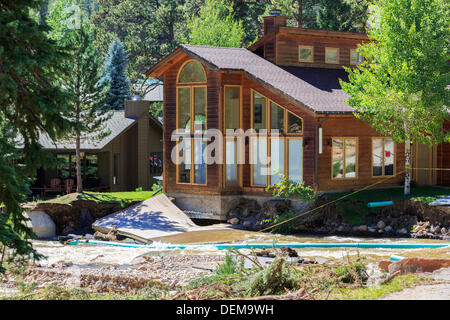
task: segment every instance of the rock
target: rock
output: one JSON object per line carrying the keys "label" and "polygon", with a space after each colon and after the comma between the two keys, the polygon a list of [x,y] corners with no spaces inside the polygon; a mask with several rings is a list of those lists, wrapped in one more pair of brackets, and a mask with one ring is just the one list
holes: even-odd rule
{"label": "rock", "polygon": [[386,226],[385,222],[382,220],[381,220],[377,223],[376,227],[377,225],[377,228],[382,229],[384,229]]}
{"label": "rock", "polygon": [[397,231],[397,232],[402,235],[408,234],[408,230],[406,228],[402,228]]}
{"label": "rock", "polygon": [[297,251],[289,247],[281,247],[280,249],[282,252],[290,257],[298,257],[298,255]]}
{"label": "rock", "polygon": [[391,226],[387,226],[384,228],[384,232],[388,232],[386,233],[391,232],[392,232],[393,228]]}
{"label": "rock", "polygon": [[244,217],[248,217],[250,215],[250,211],[249,208],[243,208],[242,212],[241,213],[242,216]]}
{"label": "rock", "polygon": [[366,232],[368,229],[367,225],[361,225],[358,227],[358,231],[362,232]]}
{"label": "rock", "polygon": [[84,237],[89,240],[92,239],[94,239],[94,236],[91,234],[85,234]]}
{"label": "rock", "polygon": [[232,218],[227,221],[227,222],[233,225],[238,225],[240,221],[238,218]]}
{"label": "rock", "polygon": [[251,222],[253,221],[247,220],[245,221],[244,221],[242,225],[243,225],[243,227],[248,229],[252,229],[254,228],[254,224]]}
{"label": "rock", "polygon": [[52,238],[56,236],[56,226],[52,219],[45,212],[41,211],[33,211],[29,212],[24,212],[25,217],[31,219],[27,222],[27,226],[31,228],[37,236],[38,239],[45,239]]}
{"label": "rock", "polygon": [[372,227],[370,227],[369,226],[368,231],[373,233],[378,231],[374,228]]}
{"label": "rock", "polygon": [[443,234],[443,235],[447,233],[447,229],[444,227],[440,229],[442,230],[441,231],[440,230],[441,234]]}

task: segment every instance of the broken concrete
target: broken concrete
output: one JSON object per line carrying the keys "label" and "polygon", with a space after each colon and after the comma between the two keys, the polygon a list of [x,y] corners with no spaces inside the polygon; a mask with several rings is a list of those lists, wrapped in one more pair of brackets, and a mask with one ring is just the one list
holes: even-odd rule
{"label": "broken concrete", "polygon": [[203,227],[198,226],[165,195],[161,194],[130,207],[116,212],[98,220],[92,225],[93,229],[106,234],[116,228],[117,234],[144,242],[150,243],[154,241],[159,241],[170,242],[172,237],[179,238],[180,234],[188,232],[197,234],[196,237],[201,237],[202,232],[214,230],[218,231],[231,229],[231,226],[227,224],[217,224]]}

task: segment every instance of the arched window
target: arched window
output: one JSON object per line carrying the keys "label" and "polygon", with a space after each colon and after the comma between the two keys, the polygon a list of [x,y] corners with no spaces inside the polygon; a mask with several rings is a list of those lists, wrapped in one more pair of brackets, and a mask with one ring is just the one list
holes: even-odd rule
{"label": "arched window", "polygon": [[199,133],[204,132],[207,128],[207,96],[206,73],[203,67],[198,61],[190,60],[181,67],[178,75],[177,84],[177,130],[185,133],[186,137],[178,141],[178,157],[184,160],[177,167],[177,183],[200,184],[206,184],[206,163],[203,156],[206,146],[206,140],[203,138],[195,138],[191,136],[195,133]]}
{"label": "arched window", "polygon": [[205,83],[206,81],[206,74],[201,64],[197,61],[192,60],[192,61],[187,62],[183,67],[179,75],[178,79],[178,83]]}

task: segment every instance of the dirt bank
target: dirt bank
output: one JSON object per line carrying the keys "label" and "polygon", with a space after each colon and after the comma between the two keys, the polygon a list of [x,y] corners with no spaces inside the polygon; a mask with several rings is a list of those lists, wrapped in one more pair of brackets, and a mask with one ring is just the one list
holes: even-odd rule
{"label": "dirt bank", "polygon": [[[91,225],[94,221],[110,214],[118,210],[123,208],[117,201],[109,202],[97,202],[93,200],[74,200],[67,203],[51,202],[45,202],[39,203],[27,211],[43,211],[47,213],[54,222],[56,226],[56,235],[66,235],[73,232],[84,233],[92,232]],[[131,202],[126,205],[126,207],[136,204],[138,202]],[[63,202],[61,197],[59,201]]]}
{"label": "dirt bank", "polygon": [[[414,200],[395,201],[393,206],[389,206],[378,208],[368,208],[367,203],[359,200],[346,199],[333,203],[331,199],[324,195],[317,199],[315,203],[308,208],[311,209],[321,207],[287,224],[278,226],[277,232],[296,233],[329,234],[377,237],[384,237],[388,236],[439,239],[450,239],[450,210],[442,207],[430,206]],[[228,213],[228,222],[235,225],[239,225],[249,230],[259,230],[267,227],[276,222],[287,220],[299,213],[294,211],[289,200],[271,199],[261,206],[253,200],[241,199],[238,205]]]}

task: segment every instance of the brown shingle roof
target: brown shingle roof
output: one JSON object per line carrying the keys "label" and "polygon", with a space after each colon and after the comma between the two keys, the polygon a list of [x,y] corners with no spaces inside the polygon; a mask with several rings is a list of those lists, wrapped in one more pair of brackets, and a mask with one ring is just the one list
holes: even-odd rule
{"label": "brown shingle roof", "polygon": [[[279,90],[301,104],[318,113],[344,113],[351,112],[354,110],[344,102],[349,96],[338,86],[338,78],[340,77],[346,80],[346,71],[340,70],[313,68],[297,68],[293,67],[287,68],[280,67],[248,50],[244,48],[232,48],[186,45],[182,45],[181,50],[192,57],[200,59],[209,67],[216,70],[240,70],[257,79],[276,90]],[[327,83],[334,83],[334,85],[327,85]],[[313,78],[315,81],[308,81]]]}

